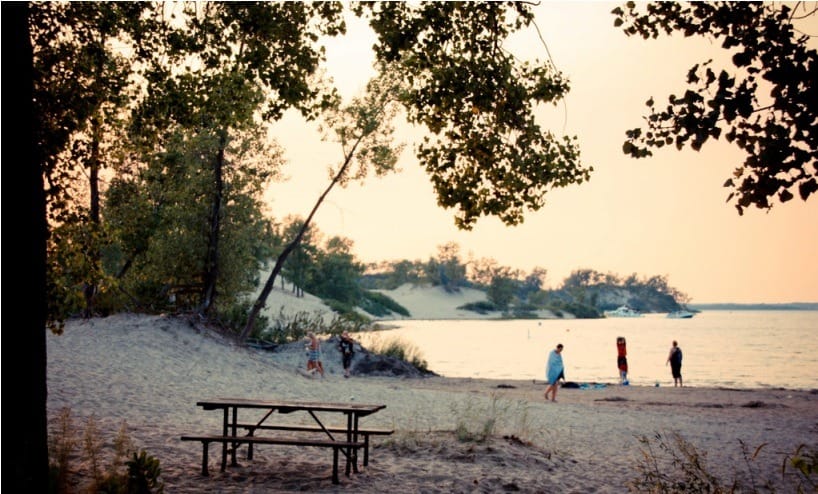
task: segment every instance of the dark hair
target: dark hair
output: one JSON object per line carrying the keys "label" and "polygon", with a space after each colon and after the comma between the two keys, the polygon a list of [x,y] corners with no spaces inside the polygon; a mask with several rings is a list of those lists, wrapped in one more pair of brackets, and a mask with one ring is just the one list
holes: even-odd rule
{"label": "dark hair", "polygon": [[564,348],[563,347],[563,344],[559,343],[558,345],[557,343],[557,348],[560,349]]}

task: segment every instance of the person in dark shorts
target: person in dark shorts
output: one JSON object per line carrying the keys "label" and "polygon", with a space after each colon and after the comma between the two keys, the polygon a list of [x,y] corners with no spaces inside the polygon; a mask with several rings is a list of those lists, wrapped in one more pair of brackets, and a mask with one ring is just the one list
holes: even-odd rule
{"label": "person in dark shorts", "polygon": [[338,344],[342,357],[342,361],[344,372],[344,377],[349,379],[352,359],[354,354],[354,341],[349,334],[348,331],[343,331]]}
{"label": "person in dark shorts", "polygon": [[665,365],[670,364],[673,380],[674,378],[674,386],[683,386],[683,382],[681,373],[682,357],[682,352],[677,342],[674,339]]}

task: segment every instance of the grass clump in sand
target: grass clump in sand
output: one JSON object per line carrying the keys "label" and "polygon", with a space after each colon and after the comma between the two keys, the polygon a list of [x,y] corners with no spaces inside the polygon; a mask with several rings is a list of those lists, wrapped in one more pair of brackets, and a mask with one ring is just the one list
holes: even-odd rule
{"label": "grass clump in sand", "polygon": [[455,435],[460,442],[485,442],[500,431],[501,433],[525,439],[530,435],[530,417],[528,411],[528,404],[523,401],[511,401],[503,399],[496,394],[492,394],[488,402],[476,400],[469,396],[464,402],[452,405],[452,412],[456,418]]}
{"label": "grass clump in sand", "polygon": [[789,467],[791,473],[793,473],[797,479],[796,489],[799,494],[809,492],[818,492],[818,449],[809,449],[803,444],[798,446],[793,454],[786,457],[784,465],[782,467],[782,474],[787,474],[787,468]]}
{"label": "grass clump in sand", "polygon": [[[137,453],[127,432],[127,423],[123,422],[111,445],[107,445],[101,437],[96,418],[92,415],[87,421],[80,441],[79,433],[68,408],[63,408],[59,413],[56,427],[49,433],[49,457],[50,485],[49,492],[58,494],[77,491],[77,485],[83,482],[79,476],[70,479],[69,474],[78,472],[91,478],[81,491],[89,493],[124,494],[160,494],[164,492],[164,485],[159,479],[161,472],[159,460],[149,455],[143,450]],[[113,449],[113,456],[107,467],[103,466],[103,457],[106,446]],[[74,465],[75,460],[84,464],[78,470]],[[76,453],[80,443],[82,447],[82,454]],[[124,461],[128,455],[132,455],[131,459]]]}
{"label": "grass clump in sand", "polygon": [[[691,443],[677,433],[672,433],[668,438],[657,432],[652,440],[645,435],[637,438],[641,446],[641,456],[636,466],[640,476],[629,483],[629,491],[634,492],[671,493],[708,493],[717,494],[738,492],[757,493],[763,492],[767,493],[776,492],[773,480],[763,477],[752,464],[767,443],[759,445],[751,455],[745,443],[740,441],[741,448],[747,469],[747,475],[739,481],[737,467],[733,479],[725,481],[710,471],[706,461],[706,453],[700,451]],[[781,471],[782,479],[793,490],[786,491],[798,493],[818,492],[818,450],[808,448],[804,445],[800,445],[793,454],[784,455]]]}
{"label": "grass clump in sand", "polygon": [[70,414],[70,409],[64,408],[59,413],[55,430],[49,436],[49,457],[50,455],[49,467],[50,483],[54,492],[66,492],[68,489],[68,474],[72,455],[78,444],[76,437],[76,429]]}

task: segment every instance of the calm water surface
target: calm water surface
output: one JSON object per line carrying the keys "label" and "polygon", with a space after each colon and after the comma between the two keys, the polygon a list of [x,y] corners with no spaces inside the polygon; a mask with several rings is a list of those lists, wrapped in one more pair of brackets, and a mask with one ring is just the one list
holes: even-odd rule
{"label": "calm water surface", "polygon": [[623,335],[627,341],[630,382],[636,385],[673,385],[670,369],[665,363],[672,340],[676,339],[683,351],[682,375],[685,385],[746,388],[783,387],[793,389],[818,389],[818,311],[704,311],[689,319],[667,319],[664,314],[650,314],[640,318],[611,318],[588,320],[437,321],[395,321],[399,328],[378,333],[375,337],[385,339],[398,338],[415,346],[433,371],[444,376],[543,380],[547,353],[559,343],[564,343],[563,358],[568,381],[613,383],[618,381],[615,339]]}

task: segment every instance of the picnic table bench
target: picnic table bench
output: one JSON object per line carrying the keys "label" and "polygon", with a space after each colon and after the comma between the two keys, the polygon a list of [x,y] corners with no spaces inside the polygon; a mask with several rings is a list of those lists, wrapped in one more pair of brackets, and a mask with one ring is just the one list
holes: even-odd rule
{"label": "picnic table bench", "polygon": [[[196,403],[205,410],[223,410],[222,434],[194,434],[181,436],[181,441],[197,441],[202,443],[202,475],[208,475],[209,447],[211,443],[222,444],[221,472],[226,469],[228,455],[231,459],[231,466],[237,466],[236,451],[242,445],[248,445],[248,459],[252,460],[253,446],[262,444],[307,447],[332,448],[333,454],[332,483],[339,484],[338,467],[339,451],[346,457],[346,476],[350,475],[351,470],[357,473],[358,450],[364,448],[364,465],[368,465],[369,435],[388,435],[394,431],[383,429],[364,429],[359,427],[359,419],[383,409],[386,405],[353,403],[335,403],[277,400],[252,400],[241,398],[219,398]],[[274,413],[287,414],[301,411],[311,416],[316,425],[288,424],[272,424],[264,422]],[[340,413],[346,416],[346,426],[325,426],[318,414]],[[247,410],[267,411],[260,419],[253,421],[239,421],[238,409]],[[268,436],[255,435],[256,431],[283,431],[298,433],[298,437]],[[247,435],[238,435],[239,429],[246,430]],[[317,438],[315,433],[324,433]]]}
{"label": "picnic table bench", "polygon": [[[246,423],[238,423],[236,427],[247,430],[248,437],[254,436],[254,430],[273,430],[286,431],[309,432],[320,433],[318,432],[339,433],[346,433],[346,427],[330,426],[324,428],[317,426],[282,424],[265,424],[261,425]],[[366,467],[368,464],[370,436],[379,435],[391,435],[395,431],[391,429],[377,429],[369,428],[363,429],[359,428],[357,432],[363,439],[363,445],[364,455],[362,463]],[[252,459],[252,442],[248,447],[248,459]]]}
{"label": "picnic table bench", "polygon": [[[324,447],[333,449],[332,475],[332,483],[339,484],[338,467],[339,451],[343,449],[348,450],[363,447],[363,443],[328,440],[262,437],[254,436],[236,436],[204,435],[200,436],[186,435],[181,437],[181,441],[198,441],[203,443],[202,466],[202,475],[209,476],[208,465],[209,457],[208,453],[210,443],[220,443],[228,447],[228,451],[234,451],[239,445],[246,444],[250,447],[255,444],[283,445],[313,447]],[[226,455],[222,456],[221,472],[226,469]],[[350,476],[350,463],[347,461],[346,476]]]}

